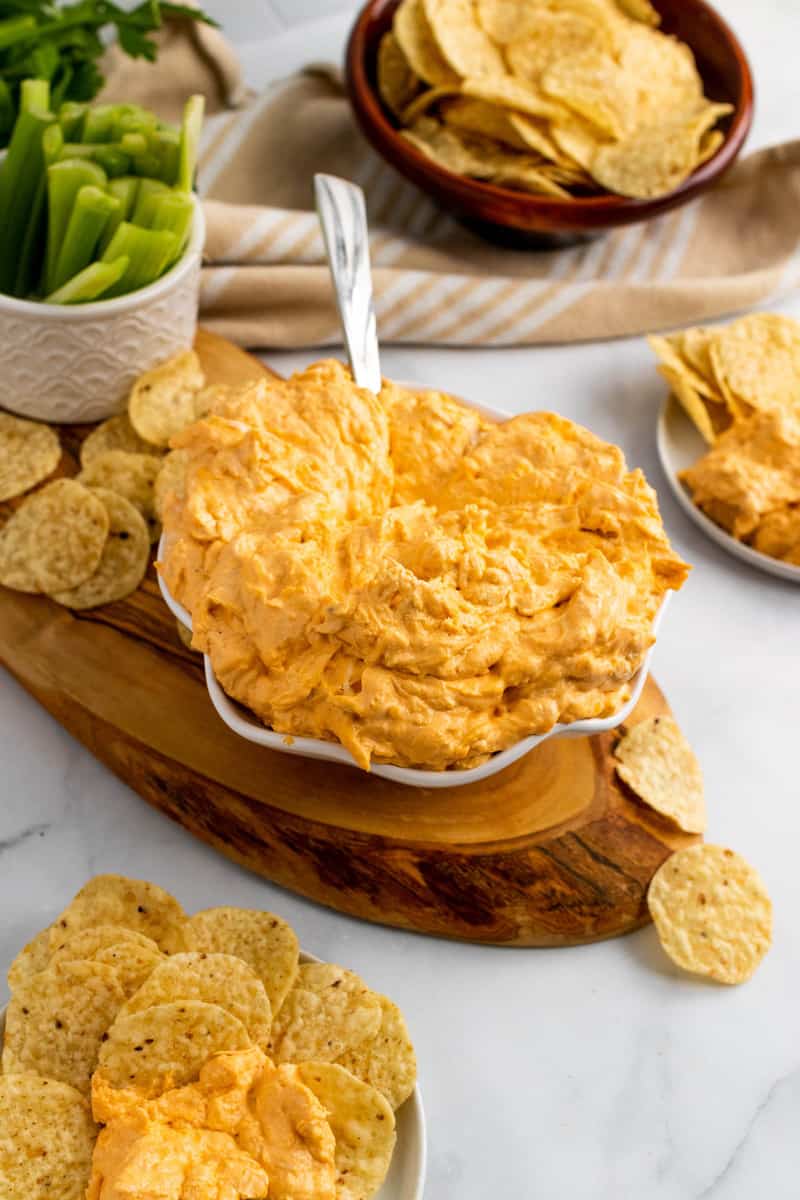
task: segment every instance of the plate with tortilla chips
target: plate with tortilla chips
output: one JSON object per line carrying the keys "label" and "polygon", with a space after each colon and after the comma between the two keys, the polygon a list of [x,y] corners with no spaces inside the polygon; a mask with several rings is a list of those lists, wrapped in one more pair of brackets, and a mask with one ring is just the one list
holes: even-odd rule
{"label": "plate with tortilla chips", "polygon": [[501,229],[558,234],[599,231],[654,216],[696,195],[732,163],[744,142],[752,117],[752,81],[745,55],[731,30],[704,0],[637,0],[417,0],[370,0],[353,28],[347,54],[348,88],[355,113],[368,140],[396,168],[462,218]]}
{"label": "plate with tortilla chips", "polygon": [[795,399],[800,375],[800,323],[776,314],[756,313],[719,327],[689,329],[649,340],[658,361],[658,369],[671,388],[660,413],[657,431],[658,453],[671,490],[682,509],[707,536],[735,557],[774,576],[800,584],[800,406]]}
{"label": "plate with tortilla chips", "polygon": [[[81,1200],[112,1184],[124,1167],[126,1196],[174,1195],[191,1184],[199,1200],[225,1182],[229,1195],[253,1200],[281,1187],[281,1173],[291,1168],[293,1186],[303,1179],[306,1200],[421,1200],[426,1154],[425,1125],[413,1047],[400,1009],[350,971],[301,952],[291,926],[271,913],[227,907],[186,915],[176,900],[155,884],[107,874],[90,880],[56,920],[20,951],[9,970],[10,1003],[0,1016],[3,1056],[0,1080],[0,1192],[5,1200]],[[286,1144],[286,1112],[298,1121],[291,1147]],[[256,1096],[260,1135],[252,1138]]]}

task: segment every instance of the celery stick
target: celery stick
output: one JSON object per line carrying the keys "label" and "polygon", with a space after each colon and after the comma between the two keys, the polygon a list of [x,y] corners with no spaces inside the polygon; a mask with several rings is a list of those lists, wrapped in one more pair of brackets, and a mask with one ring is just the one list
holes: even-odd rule
{"label": "celery stick", "polygon": [[0,21],[0,51],[19,43],[28,40],[36,35],[37,29],[36,19],[32,16],[10,17]]}
{"label": "celery stick", "polygon": [[13,287],[16,278],[19,252],[23,243],[29,217],[35,202],[39,181],[44,169],[42,146],[42,134],[55,121],[51,114],[22,112],[17,119],[0,176],[0,292],[8,293]]}
{"label": "celery stick", "polygon": [[98,244],[98,254],[102,254],[111,241],[117,229],[122,222],[128,219],[135,205],[139,182],[138,178],[131,176],[123,176],[109,181],[107,188],[108,193],[120,202],[120,207],[109,219]]}
{"label": "celery stick", "polygon": [[96,162],[106,173],[109,179],[128,175],[132,165],[130,157],[120,146],[113,144],[95,146],[92,161]]}
{"label": "celery stick", "polygon": [[197,94],[190,97],[185,104],[180,136],[180,147],[177,186],[184,191],[191,191],[194,185],[200,137],[202,129],[204,108],[204,96]]}
{"label": "celery stick", "polygon": [[82,135],[83,125],[88,106],[86,103],[82,103],[67,101],[60,106],[58,113],[58,120],[64,135],[65,142],[70,141],[79,141]]}
{"label": "celery stick", "polygon": [[149,226],[152,230],[167,230],[176,236],[178,243],[178,256],[182,252],[189,238],[194,214],[194,203],[190,195],[182,192],[171,192],[165,195],[156,195],[152,203]]}
{"label": "celery stick", "polygon": [[139,185],[136,203],[131,219],[133,224],[147,228],[150,226],[154,202],[157,197],[169,193],[168,186],[159,180],[148,178],[142,178]]}
{"label": "celery stick", "polygon": [[[39,178],[38,185],[19,254],[13,295],[24,297],[28,296],[34,288],[43,261],[46,232],[46,220],[45,211],[47,191],[47,172],[43,171]],[[57,160],[63,146],[63,137],[59,124],[53,124],[44,131],[42,138],[42,148],[44,167],[48,166]]]}
{"label": "celery stick", "polygon": [[102,143],[114,140],[115,134],[114,130],[116,117],[116,106],[109,104],[99,104],[89,108],[85,117],[82,135],[82,140],[86,143]]}
{"label": "celery stick", "polygon": [[180,156],[180,136],[176,130],[164,129],[156,132],[151,139],[151,145],[154,151],[158,155],[160,166],[158,176],[166,183],[171,186],[177,182]]}
{"label": "celery stick", "polygon": [[56,263],[75,199],[80,188],[89,185],[103,189],[108,181],[104,171],[96,164],[83,159],[64,159],[47,168],[48,206],[48,229],[44,276],[42,291],[49,293],[55,290]]}
{"label": "celery stick", "polygon": [[100,188],[89,185],[78,190],[57,258],[54,277],[55,287],[50,290],[55,291],[92,261],[98,241],[109,218],[120,206],[119,201]]}
{"label": "celery stick", "polygon": [[122,278],[106,294],[109,298],[141,288],[157,279],[174,259],[177,251],[177,239],[174,234],[164,231],[155,231],[143,229],[128,222],[123,222],[102,255],[101,261],[110,262],[123,255],[130,258],[129,266]]}
{"label": "celery stick", "polygon": [[11,92],[5,80],[0,77],[0,139],[5,139],[13,127],[16,116],[14,103]]}
{"label": "celery stick", "polygon": [[48,112],[50,97],[50,86],[48,80],[31,78],[23,80],[20,86],[20,111],[29,112]]}
{"label": "celery stick", "polygon": [[72,304],[86,302],[96,299],[118,282],[124,274],[129,264],[128,257],[122,256],[111,262],[93,262],[55,291],[45,298],[45,302],[55,304]]}

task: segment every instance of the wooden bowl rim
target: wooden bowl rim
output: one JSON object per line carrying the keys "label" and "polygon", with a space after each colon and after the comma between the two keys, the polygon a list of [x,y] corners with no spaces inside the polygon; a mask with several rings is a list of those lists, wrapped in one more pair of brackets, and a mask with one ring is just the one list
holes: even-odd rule
{"label": "wooden bowl rim", "polygon": [[[736,64],[742,85],[724,142],[712,157],[698,168],[677,188],[665,195],[649,199],[623,197],[612,194],[569,198],[534,195],[459,175],[440,166],[400,136],[388,117],[381,100],[369,81],[366,66],[366,31],[379,9],[396,5],[398,0],[368,0],[357,16],[348,39],[345,60],[345,81],[352,108],[363,130],[380,154],[392,165],[402,162],[412,167],[417,173],[426,175],[440,187],[465,199],[512,203],[533,215],[539,212],[552,218],[562,212],[566,220],[571,212],[597,226],[620,218],[641,219],[686,202],[705,189],[730,167],[739,155],[752,125],[754,102],[754,82],[749,60],[739,39],[727,22],[707,0],[691,0],[715,26],[721,43]],[[383,146],[377,146],[372,138],[380,138]]]}

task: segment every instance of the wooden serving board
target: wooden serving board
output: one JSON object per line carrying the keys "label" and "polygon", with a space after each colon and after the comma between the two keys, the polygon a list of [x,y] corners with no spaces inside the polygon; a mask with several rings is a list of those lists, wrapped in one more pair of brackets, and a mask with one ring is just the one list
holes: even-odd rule
{"label": "wooden serving board", "polygon": [[[676,833],[635,799],[615,777],[613,753],[616,732],[589,739],[552,739],[499,775],[468,787],[437,790],[411,789],[351,768],[276,753],[241,740],[220,721],[207,698],[199,656],[186,649],[160,596],[152,566],[143,586],[127,600],[77,615],[45,599],[0,588],[0,661],[57,720],[149,803],[234,860],[289,889],[353,916],[441,936],[517,946],[557,946],[593,941],[627,932],[648,920],[644,895],[653,873],[671,851],[696,839]],[[197,343],[210,383],[241,382],[267,371],[258,361],[220,338],[201,332]],[[670,711],[657,685],[649,680],[634,719]],[[84,428],[64,427],[64,472],[73,473]]]}

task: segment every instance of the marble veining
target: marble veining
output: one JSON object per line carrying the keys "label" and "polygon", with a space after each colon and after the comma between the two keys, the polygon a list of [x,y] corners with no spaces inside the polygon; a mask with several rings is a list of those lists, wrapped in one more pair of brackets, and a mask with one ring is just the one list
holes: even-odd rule
{"label": "marble veining", "polygon": [[[796,741],[800,706],[800,589],[741,565],[703,537],[675,505],[657,463],[654,427],[663,390],[642,339],[601,345],[490,351],[386,348],[383,357],[387,375],[420,379],[516,412],[551,406],[623,445],[630,462],[643,467],[659,493],[665,521],[679,551],[696,567],[669,612],[652,667],[703,764],[710,817],[709,839],[734,845],[762,870],[776,905],[775,946],[752,982],[735,990],[682,977],[662,955],[651,927],[617,941],[572,950],[512,951],[452,944],[362,924],[310,904],[241,871],[154,812],[72,740],[7,676],[0,677],[0,968],[61,907],[89,874],[108,869],[154,879],[171,888],[190,910],[224,902],[271,907],[294,922],[306,950],[355,968],[404,1007],[418,1047],[430,1142],[427,1200],[795,1200],[800,1192],[800,873],[797,869],[800,815]],[[311,59],[338,59],[355,7],[353,0],[203,0],[241,44],[248,77],[256,87]],[[800,5],[794,0],[717,0],[750,49],[759,93],[752,147],[797,136],[796,48],[800,39]],[[305,364],[313,355],[284,353],[269,359],[282,371]],[[800,318],[800,299],[781,306]]]}

